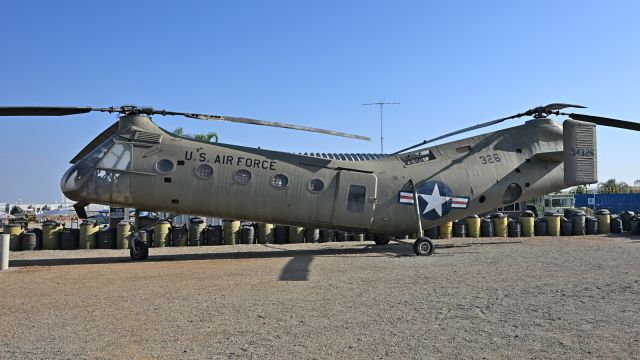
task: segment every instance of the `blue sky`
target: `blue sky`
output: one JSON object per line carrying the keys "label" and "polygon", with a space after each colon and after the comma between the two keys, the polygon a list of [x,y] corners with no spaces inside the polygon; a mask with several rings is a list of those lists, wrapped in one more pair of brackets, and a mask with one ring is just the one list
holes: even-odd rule
{"label": "blue sky", "polygon": [[[640,121],[637,103],[640,86],[640,3],[632,1],[538,1],[534,2],[486,1],[328,1],[316,2],[294,1],[183,1],[179,2],[135,1],[4,1],[0,13],[0,105],[75,105],[104,106],[134,104],[183,111],[242,116],[307,125],[367,135],[375,139],[371,143],[284,130],[165,117],[154,118],[158,124],[170,130],[182,125],[188,133],[216,130],[224,142],[296,152],[378,152],[379,143],[378,111],[360,104],[382,100],[402,103],[385,110],[385,150],[394,150],[443,133],[552,102],[567,102],[588,105],[587,113]],[[87,142],[116,120],[114,115],[91,114],[57,118],[0,118],[0,160],[5,170],[0,178],[0,201],[54,201],[60,198],[59,181],[70,160]],[[631,183],[640,177],[633,158],[640,133],[599,127],[599,180],[614,178]],[[520,125],[524,120],[514,120],[509,125]]]}

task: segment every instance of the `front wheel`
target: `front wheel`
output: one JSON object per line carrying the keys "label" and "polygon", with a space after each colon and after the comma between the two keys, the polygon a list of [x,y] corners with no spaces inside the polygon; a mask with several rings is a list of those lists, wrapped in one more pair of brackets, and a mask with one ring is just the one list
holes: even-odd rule
{"label": "front wheel", "polygon": [[[136,240],[135,243],[134,248],[130,249],[130,255],[132,260],[137,261],[142,261],[148,259],[149,249],[147,244],[139,240]],[[135,251],[134,253],[134,249],[135,247]]]}
{"label": "front wheel", "polygon": [[431,240],[430,239],[425,237],[420,237],[422,238],[419,238],[414,242],[413,247],[415,254],[421,256],[429,256],[433,254],[434,250],[433,244]]}

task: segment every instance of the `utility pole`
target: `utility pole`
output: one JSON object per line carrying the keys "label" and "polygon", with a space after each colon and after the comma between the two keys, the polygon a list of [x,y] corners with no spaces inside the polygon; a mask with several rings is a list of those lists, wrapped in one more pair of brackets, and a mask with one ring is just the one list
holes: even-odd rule
{"label": "utility pole", "polygon": [[383,145],[383,111],[384,105],[398,105],[401,103],[395,102],[390,102],[380,101],[378,102],[361,104],[364,106],[369,106],[378,105],[380,110],[380,140],[381,154],[384,154]]}

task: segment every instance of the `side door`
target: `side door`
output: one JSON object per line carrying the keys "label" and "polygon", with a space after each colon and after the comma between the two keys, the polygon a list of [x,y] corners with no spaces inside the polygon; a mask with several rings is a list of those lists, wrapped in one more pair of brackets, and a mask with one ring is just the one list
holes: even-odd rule
{"label": "side door", "polygon": [[336,195],[331,223],[335,226],[340,226],[354,228],[368,229],[373,220],[376,201],[377,185],[377,177],[373,174],[357,172],[345,170],[341,170],[338,174]]}

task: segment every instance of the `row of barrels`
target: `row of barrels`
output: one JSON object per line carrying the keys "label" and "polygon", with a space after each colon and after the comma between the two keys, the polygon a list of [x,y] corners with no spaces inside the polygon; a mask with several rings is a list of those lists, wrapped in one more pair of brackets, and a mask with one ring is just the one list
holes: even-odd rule
{"label": "row of barrels", "polygon": [[[589,217],[580,211],[575,211],[566,217],[556,214],[548,214],[541,218],[536,218],[532,212],[525,211],[517,221],[499,213],[483,218],[472,216],[462,220],[444,223],[437,227],[426,230],[424,235],[432,239],[444,239],[454,237],[518,237],[588,235],[629,232],[633,234],[640,234],[640,217],[632,212],[625,212],[619,215],[611,215],[606,209],[597,212],[595,217]],[[371,235],[353,234],[345,232],[260,223],[242,225],[240,221],[224,220],[222,225],[208,226],[202,218],[192,218],[187,225],[174,227],[167,221],[159,222],[149,229],[139,232],[140,238],[152,247],[178,246],[225,245],[265,243],[283,244],[291,243],[374,240]],[[43,222],[42,229],[32,229],[25,231],[20,225],[12,224],[4,226],[4,233],[10,234],[10,251],[45,249],[43,250],[102,249],[128,249],[133,227],[129,222],[120,222],[115,229],[103,229],[97,224],[90,222],[82,222],[78,229],[65,229],[63,225],[54,221]]]}
{"label": "row of barrels", "polygon": [[[181,246],[224,245],[267,243],[283,244],[290,243],[346,241],[365,241],[364,234],[353,234],[345,232],[260,223],[242,225],[240,221],[224,220],[222,225],[207,225],[202,218],[192,218],[189,223],[182,226],[174,226],[168,221],[163,221],[146,230],[138,232],[139,238],[151,247]],[[42,229],[30,229],[26,231],[19,225],[5,225],[4,232],[10,234],[10,251],[35,250],[112,249],[128,249],[134,227],[128,222],[120,222],[116,228],[103,228],[94,222],[82,222],[78,229],[67,229],[61,224],[54,221],[48,221],[42,224]]]}
{"label": "row of barrels", "polygon": [[640,216],[636,216],[633,212],[626,212],[620,215],[612,215],[606,210],[600,210],[593,217],[587,216],[581,211],[574,211],[567,217],[557,214],[547,214],[541,218],[536,218],[532,212],[528,211],[524,212],[518,220],[509,218],[502,213],[498,213],[482,218],[474,215],[462,220],[444,223],[437,227],[426,230],[424,235],[432,239],[444,239],[454,237],[507,237],[562,236],[607,234],[611,233],[620,234],[627,231],[634,235],[640,234]]}

